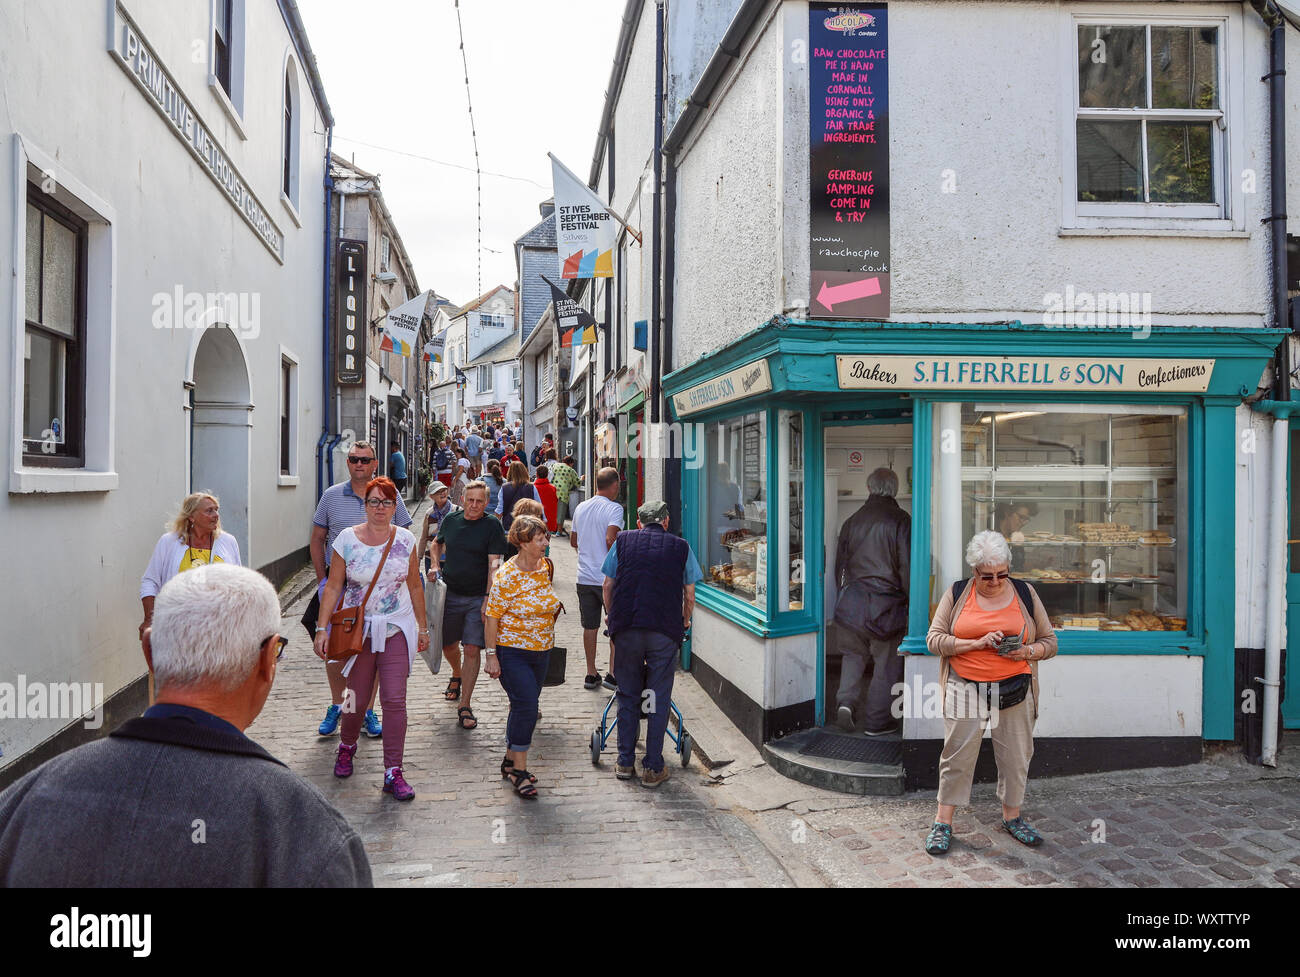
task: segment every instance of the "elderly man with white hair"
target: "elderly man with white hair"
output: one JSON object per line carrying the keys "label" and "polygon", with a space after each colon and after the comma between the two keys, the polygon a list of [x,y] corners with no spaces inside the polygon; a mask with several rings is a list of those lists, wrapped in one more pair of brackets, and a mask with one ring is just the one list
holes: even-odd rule
{"label": "elderly man with white hair", "polygon": [[1057,655],[1057,637],[1041,599],[1028,583],[1010,577],[1011,550],[1004,536],[990,529],[974,535],[967,546],[966,562],[974,571],[973,579],[957,582],[941,597],[926,638],[930,653],[941,656],[940,682],[944,689],[944,745],[940,759],[937,813],[924,847],[932,855],[944,855],[950,848],[955,807],[969,803],[973,776],[985,727],[989,726],[998,774],[997,795],[1002,805],[1002,827],[1023,845],[1038,846],[1043,837],[1020,816],[1033,749],[1033,729],[1038,710],[1037,663]]}
{"label": "elderly man with white hair", "polygon": [[216,563],[171,578],[156,597],[151,629],[144,632],[143,645],[157,684],[157,701],[142,717],[129,720],[107,738],[75,748],[44,763],[0,794],[0,886],[103,887],[355,887],[372,885],[369,864],[359,836],[318,791],[243,734],[266,702],[284,646],[277,595],[265,577],[246,568]]}
{"label": "elderly man with white hair", "polygon": [[863,732],[873,736],[896,732],[900,726],[891,713],[892,689],[903,680],[904,667],[898,649],[906,629],[910,572],[910,516],[897,504],[898,482],[896,474],[887,468],[877,468],[868,478],[869,499],[840,528],[834,577],[840,589],[834,613],[839,648],[842,654],[837,703],[837,724],[849,732],[855,728],[853,709],[859,696],[868,656],[874,662],[867,698]]}

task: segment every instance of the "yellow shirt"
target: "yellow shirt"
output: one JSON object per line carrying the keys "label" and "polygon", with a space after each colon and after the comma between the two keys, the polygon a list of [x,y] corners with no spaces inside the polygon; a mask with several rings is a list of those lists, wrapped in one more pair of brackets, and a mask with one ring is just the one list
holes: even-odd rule
{"label": "yellow shirt", "polygon": [[497,644],[533,651],[545,651],[554,647],[554,620],[561,603],[552,586],[547,567],[544,562],[537,571],[527,572],[519,568],[516,558],[510,558],[497,572],[485,606],[485,616],[498,619]]}
{"label": "yellow shirt", "polygon": [[187,547],[180,563],[178,572],[183,572],[190,569],[215,563],[225,562],[219,556],[214,558],[210,548],[202,549]]}

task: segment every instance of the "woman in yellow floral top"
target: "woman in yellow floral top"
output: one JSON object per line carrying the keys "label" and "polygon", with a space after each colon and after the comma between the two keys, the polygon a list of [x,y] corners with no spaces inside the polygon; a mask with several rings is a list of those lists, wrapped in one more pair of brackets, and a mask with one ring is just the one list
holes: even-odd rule
{"label": "woman in yellow floral top", "polygon": [[545,523],[537,517],[522,515],[512,521],[508,539],[519,551],[498,570],[484,608],[486,642],[485,670],[491,678],[499,678],[511,704],[506,731],[507,751],[501,766],[502,777],[511,779],[518,796],[536,798],[535,778],[526,769],[527,755],[538,716],[539,697],[554,642],[554,624],[562,605],[552,586],[550,567],[543,554],[550,538]]}

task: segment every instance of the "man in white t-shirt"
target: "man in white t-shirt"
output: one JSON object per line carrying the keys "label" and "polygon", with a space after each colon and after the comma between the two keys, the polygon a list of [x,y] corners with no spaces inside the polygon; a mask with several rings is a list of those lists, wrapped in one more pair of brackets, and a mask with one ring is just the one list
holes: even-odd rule
{"label": "man in white t-shirt", "polygon": [[[604,576],[602,566],[608,552],[624,523],[624,508],[616,502],[620,489],[618,469],[607,467],[599,470],[596,476],[596,494],[579,505],[573,514],[570,544],[578,553],[577,589],[587,665],[584,687],[590,690],[602,685],[602,680],[596,666],[597,634],[601,624]],[[603,683],[607,689],[617,690],[613,669],[614,646],[611,638],[609,668]]]}

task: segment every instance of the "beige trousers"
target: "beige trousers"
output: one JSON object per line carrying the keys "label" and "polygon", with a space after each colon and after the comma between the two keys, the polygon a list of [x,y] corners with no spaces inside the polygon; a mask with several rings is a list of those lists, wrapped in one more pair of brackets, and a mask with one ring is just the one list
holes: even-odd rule
{"label": "beige trousers", "polygon": [[990,727],[998,776],[997,795],[1003,806],[1018,809],[1023,803],[1029,766],[1033,754],[1034,698],[1032,688],[1021,703],[1009,709],[990,711],[978,701],[974,686],[950,672],[945,690],[944,705],[945,736],[939,771],[938,804],[962,806],[969,803],[974,770],[984,729]]}

